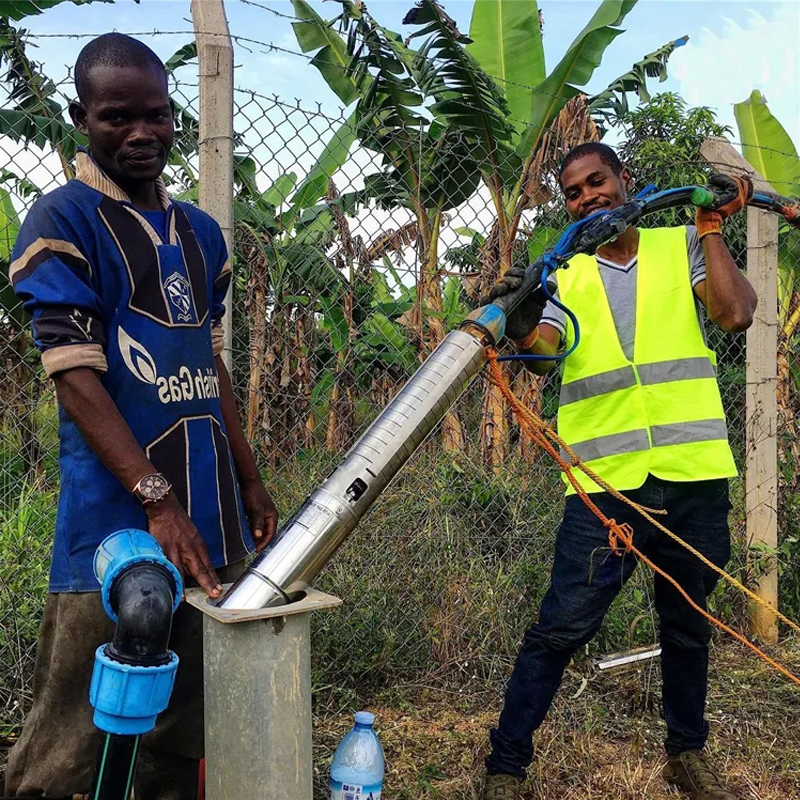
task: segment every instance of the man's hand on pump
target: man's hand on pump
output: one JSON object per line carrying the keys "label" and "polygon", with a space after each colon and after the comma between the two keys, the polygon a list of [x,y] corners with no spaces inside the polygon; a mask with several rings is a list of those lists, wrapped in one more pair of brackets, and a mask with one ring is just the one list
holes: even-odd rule
{"label": "man's hand on pump", "polygon": [[172,493],[160,501],[144,507],[148,518],[148,531],[157,540],[165,555],[177,568],[183,577],[189,576],[194,579],[210,598],[220,597],[222,587],[211,561],[207,548],[196,527],[180,503]]}

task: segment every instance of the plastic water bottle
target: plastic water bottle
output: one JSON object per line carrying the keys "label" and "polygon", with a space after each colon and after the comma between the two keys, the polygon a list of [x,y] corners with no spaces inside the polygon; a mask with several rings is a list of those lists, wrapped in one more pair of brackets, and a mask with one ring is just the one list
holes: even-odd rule
{"label": "plastic water bottle", "polygon": [[384,776],[384,757],[380,742],[372,726],[374,722],[374,715],[369,712],[361,711],[355,714],[355,725],[345,736],[338,746],[332,762],[330,783],[331,800],[380,800]]}

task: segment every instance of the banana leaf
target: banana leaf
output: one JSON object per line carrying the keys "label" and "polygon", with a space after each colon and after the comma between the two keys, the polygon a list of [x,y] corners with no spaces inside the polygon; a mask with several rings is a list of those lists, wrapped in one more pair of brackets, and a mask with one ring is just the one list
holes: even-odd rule
{"label": "banana leaf", "polygon": [[531,88],[541,83],[546,77],[545,59],[540,26],[537,0],[475,0],[468,36],[473,40],[466,48],[487,73],[497,82],[507,101],[511,123],[519,135],[524,130],[530,117],[531,103]]}
{"label": "banana leaf", "polygon": [[600,63],[607,47],[624,31],[618,27],[638,0],[603,0],[601,5],[564,55],[559,63],[546,79],[536,86],[531,96],[530,121],[519,142],[517,151],[524,158],[537,148],[542,135],[568,101],[579,93],[579,88],[587,83]]}

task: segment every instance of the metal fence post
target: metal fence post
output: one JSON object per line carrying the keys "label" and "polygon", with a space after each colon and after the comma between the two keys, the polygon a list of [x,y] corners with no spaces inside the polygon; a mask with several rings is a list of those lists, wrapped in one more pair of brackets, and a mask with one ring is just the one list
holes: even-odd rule
{"label": "metal fence post", "polygon": [[[746,534],[750,557],[760,558],[760,566],[755,589],[756,595],[778,608],[778,573],[776,558],[762,553],[776,550],[778,543],[777,514],[778,507],[777,446],[778,408],[777,404],[778,266],[778,221],[775,215],[748,207],[747,212],[747,276],[758,297],[758,306],[753,324],[747,331],[746,346],[746,461],[745,472],[746,494]],[[725,139],[715,139],[706,141],[701,148],[702,155],[721,172],[729,174],[749,173],[756,189],[774,191],[770,185]],[[778,628],[775,616],[757,604],[752,604],[750,610],[750,632],[765,643],[775,643],[778,639]]]}
{"label": "metal fence post", "polygon": [[[223,0],[191,0],[191,10],[197,46],[199,66],[199,205],[216,219],[222,230],[232,264],[233,260],[233,50]],[[225,299],[225,343],[223,360],[230,371],[231,365],[232,343],[232,290]]]}

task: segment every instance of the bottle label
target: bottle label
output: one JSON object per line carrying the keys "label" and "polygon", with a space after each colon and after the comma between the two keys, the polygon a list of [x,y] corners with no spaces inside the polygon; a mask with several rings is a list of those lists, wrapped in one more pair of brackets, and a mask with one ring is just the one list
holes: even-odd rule
{"label": "bottle label", "polygon": [[331,800],[381,800],[382,784],[368,786],[331,780],[330,784],[331,794]]}

